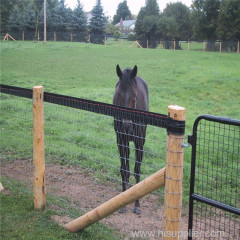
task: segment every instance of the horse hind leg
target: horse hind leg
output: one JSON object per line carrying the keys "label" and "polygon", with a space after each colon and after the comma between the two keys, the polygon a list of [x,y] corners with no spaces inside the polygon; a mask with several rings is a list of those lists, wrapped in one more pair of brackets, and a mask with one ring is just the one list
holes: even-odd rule
{"label": "horse hind leg", "polygon": [[[129,184],[130,171],[129,170],[129,142],[125,142],[123,146],[123,143],[119,144],[119,150],[120,154],[121,166],[120,172],[122,177],[122,190],[123,192],[126,191],[127,187]],[[126,211],[126,207],[124,207],[119,210],[119,213],[125,213]]]}
{"label": "horse hind leg", "polygon": [[[119,157],[121,158],[121,167],[120,171],[122,178],[122,191],[123,193],[126,189],[127,178],[126,177],[126,170],[125,159],[123,157]],[[126,207],[124,207],[120,209],[117,211],[120,213],[126,213]]]}
{"label": "horse hind leg", "polygon": [[[136,181],[136,184],[140,182],[140,169],[143,156],[143,145],[141,146],[137,146],[139,145],[135,144],[136,160],[135,164],[134,173]],[[135,205],[133,211],[136,215],[141,214],[140,205],[139,199],[135,201]]]}

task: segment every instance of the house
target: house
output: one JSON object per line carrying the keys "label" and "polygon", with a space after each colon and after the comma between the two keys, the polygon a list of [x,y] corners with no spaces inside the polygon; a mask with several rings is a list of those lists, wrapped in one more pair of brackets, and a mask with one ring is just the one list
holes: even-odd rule
{"label": "house", "polygon": [[90,25],[91,20],[92,16],[92,13],[90,12],[86,12],[85,15],[87,19],[87,25]]}
{"label": "house", "polygon": [[135,24],[136,20],[122,20],[121,18],[120,22],[115,25],[115,26],[119,27],[119,31],[123,33],[127,33],[134,32],[135,26]]}

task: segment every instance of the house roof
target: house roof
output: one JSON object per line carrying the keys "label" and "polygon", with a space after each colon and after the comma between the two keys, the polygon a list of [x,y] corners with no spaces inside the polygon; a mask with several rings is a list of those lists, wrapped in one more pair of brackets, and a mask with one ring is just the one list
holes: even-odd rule
{"label": "house roof", "polygon": [[[128,28],[134,24],[135,24],[136,20],[123,20],[123,27]],[[120,22],[115,25],[116,26],[120,27],[118,26],[120,26]]]}

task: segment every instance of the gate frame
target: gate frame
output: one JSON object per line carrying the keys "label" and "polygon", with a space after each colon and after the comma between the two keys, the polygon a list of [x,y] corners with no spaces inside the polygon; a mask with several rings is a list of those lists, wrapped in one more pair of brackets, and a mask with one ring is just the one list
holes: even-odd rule
{"label": "gate frame", "polygon": [[203,196],[195,194],[194,192],[195,176],[196,164],[195,166],[196,160],[196,152],[197,134],[197,130],[198,124],[202,119],[213,122],[216,122],[229,125],[240,126],[240,120],[233,119],[224,117],[220,117],[211,115],[200,115],[195,121],[193,127],[193,135],[189,135],[188,138],[188,142],[192,145],[191,166],[190,185],[189,204],[189,208],[188,229],[188,240],[192,240],[193,217],[193,208],[194,200],[197,201],[204,203],[209,205],[235,214],[240,215],[240,209],[227,205],[211,199],[203,197]]}

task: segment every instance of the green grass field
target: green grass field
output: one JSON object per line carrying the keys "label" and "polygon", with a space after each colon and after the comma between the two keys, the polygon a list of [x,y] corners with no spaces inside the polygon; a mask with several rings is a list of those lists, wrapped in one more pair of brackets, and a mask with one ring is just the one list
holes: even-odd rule
{"label": "green grass field", "polygon": [[[48,42],[45,46],[43,43],[23,42],[1,42],[1,83],[11,85],[28,88],[38,85],[43,85],[45,91],[104,102],[111,104],[117,79],[115,67],[119,63],[121,68],[138,66],[138,75],[145,79],[149,87],[149,101],[150,111],[166,114],[168,105],[175,104],[186,107],[186,134],[191,133],[194,120],[201,114],[208,114],[239,119],[240,115],[240,55],[229,53],[218,53],[194,51],[178,51],[158,49],[149,49],[129,48],[125,42],[122,47],[117,44],[110,44],[105,46],[80,43]],[[105,177],[100,176],[108,170],[110,178],[120,173],[118,169],[106,169],[95,162],[90,164],[88,160],[89,156],[100,161],[104,161],[105,155],[105,149],[112,154],[117,154],[116,145],[109,147],[108,143],[96,143],[91,136],[102,134],[99,129],[108,128],[113,130],[112,120],[106,122],[91,117],[94,121],[89,120],[90,130],[84,124],[90,116],[84,115],[79,119],[72,110],[65,113],[65,108],[55,108],[48,107],[45,112],[46,130],[46,140],[48,144],[47,155],[52,156],[58,152],[58,158],[49,160],[63,164],[67,164],[63,159],[68,158],[73,164],[80,160],[76,157],[81,154],[81,163],[86,167],[91,167],[96,173],[99,181],[105,181]],[[31,144],[31,121],[25,120],[31,118],[31,102],[26,104],[22,101],[12,100],[3,96],[1,104],[1,124],[9,126],[11,133],[1,130],[1,158],[12,160],[31,157],[32,151],[31,147],[25,148]],[[184,178],[184,203],[186,204],[188,200],[191,148],[185,149]],[[152,156],[145,154],[144,161],[152,165],[162,166],[165,162]],[[4,195],[2,209],[7,216],[12,215],[5,210],[7,202],[11,203],[12,198]],[[155,140],[160,132],[149,129],[147,135]],[[152,174],[152,170],[147,166],[142,166],[142,170],[146,176]],[[109,137],[109,141],[115,141],[115,136],[105,132],[100,138]],[[154,141],[145,145],[145,149],[158,148]],[[24,147],[22,145],[23,140],[21,136],[22,129],[29,129],[28,133],[25,132]],[[119,161],[112,159],[107,164],[119,166]],[[56,149],[56,146],[64,146],[67,150]],[[25,198],[21,197],[19,202],[26,202]],[[161,144],[159,151],[165,150]],[[100,147],[103,152],[96,152]],[[60,121],[62,116],[66,123]],[[17,120],[12,119],[15,113]],[[75,134],[80,131],[82,135]],[[20,109],[25,109],[21,113]]]}

